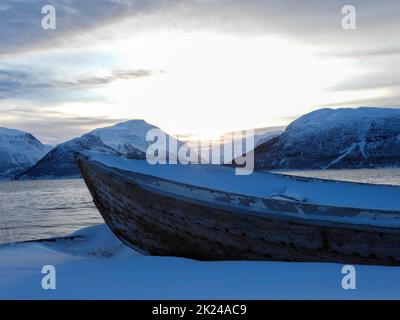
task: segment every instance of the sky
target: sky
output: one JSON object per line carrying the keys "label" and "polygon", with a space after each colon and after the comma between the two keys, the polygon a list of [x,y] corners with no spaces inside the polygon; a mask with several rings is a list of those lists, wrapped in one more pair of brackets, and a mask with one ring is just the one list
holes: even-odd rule
{"label": "sky", "polygon": [[[171,134],[190,134],[203,138],[213,138],[227,131],[273,126],[284,126],[303,114],[324,107],[346,107],[367,106],[400,107],[400,2],[396,0],[302,0],[90,0],[2,0],[0,4],[0,125],[30,132],[45,143],[56,144],[80,135],[94,128],[107,126],[130,119],[144,119]],[[41,11],[44,5],[53,5],[56,10],[56,30],[44,30],[41,25],[44,15]],[[352,5],[356,10],[356,30],[347,30],[342,27],[343,5]]]}

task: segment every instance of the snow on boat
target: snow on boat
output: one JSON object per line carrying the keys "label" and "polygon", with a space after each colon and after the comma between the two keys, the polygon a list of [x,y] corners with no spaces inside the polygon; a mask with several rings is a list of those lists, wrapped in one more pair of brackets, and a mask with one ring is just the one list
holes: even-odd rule
{"label": "snow on boat", "polygon": [[254,173],[248,176],[235,176],[233,168],[219,166],[197,165],[150,165],[144,160],[130,160],[110,155],[86,151],[76,155],[78,165],[98,209],[113,232],[126,244],[144,254],[185,257],[201,260],[262,260],[328,262],[363,264],[400,265],[400,187],[384,185],[375,185],[294,177],[271,173]]}

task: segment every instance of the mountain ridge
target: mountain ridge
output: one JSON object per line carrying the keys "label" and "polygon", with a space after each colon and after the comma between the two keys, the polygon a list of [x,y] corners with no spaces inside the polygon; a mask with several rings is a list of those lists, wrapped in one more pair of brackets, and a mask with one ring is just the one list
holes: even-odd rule
{"label": "mountain ridge", "polygon": [[400,165],[400,109],[390,108],[381,108],[362,107],[358,108],[346,108],[332,109],[326,108],[317,110],[304,115],[292,122],[282,134],[258,146],[255,150],[255,168],[259,170],[284,169],[332,169],[355,168],[370,168]]}
{"label": "mountain ridge", "polygon": [[23,131],[4,127],[0,127],[0,179],[9,179],[15,174],[28,168],[34,164],[52,149],[52,147],[41,143],[35,136],[30,133]]}
{"label": "mountain ridge", "polygon": [[148,130],[159,129],[143,120],[130,120],[106,127],[95,129],[78,137],[72,139],[58,145],[43,158],[30,168],[16,176],[17,180],[34,179],[49,179],[80,178],[80,173],[75,161],[75,153],[80,151],[87,150],[97,151],[130,158],[139,159],[145,159],[147,142],[145,138]]}

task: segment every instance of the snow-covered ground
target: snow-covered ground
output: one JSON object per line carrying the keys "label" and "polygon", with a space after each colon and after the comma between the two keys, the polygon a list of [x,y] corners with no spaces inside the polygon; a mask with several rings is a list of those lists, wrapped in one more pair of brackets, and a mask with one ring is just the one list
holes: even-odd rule
{"label": "snow-covered ground", "polygon": [[[312,298],[317,299],[400,299],[400,267],[356,266],[356,290],[343,290],[341,284],[343,276],[341,272],[343,266],[338,264],[265,262],[228,261],[216,262],[203,262],[171,257],[142,256],[121,243],[104,224],[83,229],[71,235],[74,238],[66,238],[51,242],[37,242],[0,246],[0,299],[308,299]],[[43,290],[41,284],[43,275],[41,271],[44,265],[53,265],[56,269],[56,290]]]}

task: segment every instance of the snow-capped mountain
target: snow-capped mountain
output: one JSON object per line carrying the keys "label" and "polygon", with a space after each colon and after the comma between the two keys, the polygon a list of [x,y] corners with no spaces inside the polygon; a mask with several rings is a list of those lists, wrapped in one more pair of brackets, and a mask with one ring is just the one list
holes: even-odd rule
{"label": "snow-capped mountain", "polygon": [[355,109],[346,108],[340,109],[321,109],[307,114],[292,122],[282,134],[262,144],[255,149],[255,168],[260,170],[287,168],[306,169],[320,169],[329,168],[333,169],[346,168],[362,168],[400,165],[400,109],[378,108],[368,108],[364,107]]}
{"label": "snow-capped mountain", "polygon": [[[254,140],[253,149],[259,145],[274,138],[284,132],[276,127],[266,127],[262,128],[253,129],[252,134],[244,130],[227,132],[221,135],[219,140],[202,141],[194,140],[187,140],[186,143],[192,148],[199,147],[199,161],[204,161],[205,164],[205,158],[209,161],[213,160],[213,161],[217,160],[219,164],[228,163],[232,162],[234,156],[232,152],[233,147],[238,141],[241,145],[244,152],[247,147],[245,142],[247,137],[253,137]],[[219,158],[215,159],[211,159],[213,154],[219,154]],[[230,150],[226,155],[225,150]]]}
{"label": "snow-capped mountain", "polygon": [[97,137],[87,134],[81,137],[73,139],[57,146],[33,166],[27,170],[19,174],[16,178],[19,179],[36,179],[59,178],[73,178],[80,177],[79,169],[77,167],[75,163],[75,152],[86,150],[90,150],[109,153],[119,155],[115,150],[107,146],[100,140]]}
{"label": "snow-capped mountain", "polygon": [[132,121],[123,122],[113,126],[104,128],[96,129],[87,134],[96,137],[106,145],[110,147],[124,155],[134,154],[138,151],[145,153],[148,147],[148,143],[145,138],[148,131],[152,129],[159,129],[155,126],[150,124],[143,120],[130,120]]}
{"label": "snow-capped mountain", "polygon": [[146,135],[149,130],[158,128],[142,120],[130,120],[132,121],[123,122],[110,127],[96,129],[77,138],[68,141],[57,146],[35,165],[18,176],[17,178],[22,179],[62,178],[68,178],[79,177],[80,173],[75,161],[75,152],[86,150],[96,151],[123,156],[129,158],[144,159],[146,155],[146,150],[149,144],[146,140]]}
{"label": "snow-capped mountain", "polygon": [[256,147],[282,134],[283,131],[276,130],[274,131],[268,131],[263,133],[257,134],[254,135],[254,146]]}
{"label": "snow-capped mountain", "polygon": [[[272,128],[257,128],[259,129],[254,129],[254,133],[253,137],[254,141],[254,148],[264,143],[269,141],[274,138],[280,135],[283,131],[276,130],[272,130]],[[229,154],[230,155],[225,155],[224,152],[225,148],[225,144],[220,145],[221,159],[221,163],[225,162],[226,163],[230,163],[233,159],[233,155]],[[241,140],[243,151],[245,151],[245,142],[246,136],[242,136]],[[233,137],[234,132],[226,134],[229,135],[227,136]],[[227,144],[231,146],[232,146],[232,141],[228,140]],[[247,152],[248,152],[252,150],[248,149]]]}
{"label": "snow-capped mountain", "polygon": [[45,145],[35,138],[32,134],[17,130],[0,127],[0,179],[11,177],[12,175],[33,165],[47,153],[51,150],[52,146]]}

